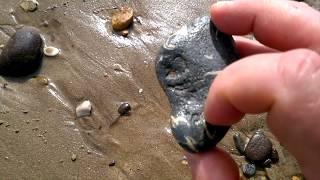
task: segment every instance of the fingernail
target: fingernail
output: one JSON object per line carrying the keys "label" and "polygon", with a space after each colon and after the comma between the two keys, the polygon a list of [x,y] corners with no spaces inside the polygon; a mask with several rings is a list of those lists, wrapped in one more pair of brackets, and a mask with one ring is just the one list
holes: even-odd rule
{"label": "fingernail", "polygon": [[217,3],[213,4],[212,8],[222,8],[233,4],[235,2],[231,1],[218,1]]}

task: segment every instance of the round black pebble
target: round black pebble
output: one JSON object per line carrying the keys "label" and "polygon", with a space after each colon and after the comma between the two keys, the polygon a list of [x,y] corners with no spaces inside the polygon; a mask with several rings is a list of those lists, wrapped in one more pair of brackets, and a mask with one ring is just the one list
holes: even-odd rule
{"label": "round black pebble", "polygon": [[116,162],[115,160],[111,160],[113,161],[109,162],[109,164],[108,164],[110,167],[115,166]]}
{"label": "round black pebble", "polygon": [[16,33],[10,38],[8,42],[5,46],[0,56],[0,75],[9,76],[23,76],[31,74],[38,70],[40,66],[42,61],[43,51],[43,41],[37,29],[32,27],[26,26],[16,31]]}
{"label": "round black pebble", "polygon": [[248,164],[243,164],[241,167],[242,173],[243,171],[244,176],[249,177],[251,177],[255,175],[256,171],[256,166],[254,164],[246,163]]}
{"label": "round black pebble", "polygon": [[118,109],[118,113],[121,115],[125,115],[129,114],[130,110],[131,112],[131,107],[129,103],[125,102],[121,104]]}

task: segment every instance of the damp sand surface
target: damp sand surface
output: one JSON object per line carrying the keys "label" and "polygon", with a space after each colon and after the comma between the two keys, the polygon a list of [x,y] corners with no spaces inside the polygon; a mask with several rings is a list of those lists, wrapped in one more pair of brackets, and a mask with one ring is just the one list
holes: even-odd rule
{"label": "damp sand surface", "polygon": [[[200,16],[208,14],[208,8],[215,1],[189,1],[185,0],[169,1],[143,0],[139,1],[65,0],[50,1],[41,0],[37,10],[33,12],[24,12],[18,4],[22,1],[14,0],[10,1],[0,0],[0,45],[5,44],[18,28],[24,25],[35,26],[40,30],[47,46],[54,46],[60,50],[59,55],[52,57],[44,57],[42,66],[36,74],[25,78],[12,78],[0,77],[0,177],[7,179],[191,179],[190,168],[186,165],[183,152],[173,139],[169,129],[170,110],[169,103],[156,78],[154,64],[159,48],[165,41],[167,37],[185,24]],[[236,152],[231,136],[236,130],[248,135],[257,129],[263,128],[271,139],[279,152],[280,162],[264,171],[257,171],[258,176],[267,176],[272,179],[287,178],[300,173],[297,163],[287,151],[281,147],[265,126],[264,121],[266,115],[246,116],[243,121],[233,127],[218,146],[231,153],[239,166],[245,159]],[[130,28],[128,37],[123,37],[113,32],[111,25],[111,18],[114,9],[123,6],[131,6],[134,11],[134,25]],[[89,100],[92,105],[91,116],[76,119],[75,108],[85,100]],[[128,102],[131,107],[130,114],[123,116],[118,115],[118,108],[122,102]]]}

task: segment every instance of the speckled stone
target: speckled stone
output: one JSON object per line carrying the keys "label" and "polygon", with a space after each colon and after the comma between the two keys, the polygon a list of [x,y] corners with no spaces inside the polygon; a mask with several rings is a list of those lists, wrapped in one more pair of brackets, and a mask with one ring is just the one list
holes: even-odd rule
{"label": "speckled stone", "polygon": [[190,25],[183,27],[170,37],[168,39],[162,47],[156,62],[156,71],[158,79],[168,98],[172,109],[171,116],[171,127],[173,135],[179,144],[186,150],[190,152],[197,152],[206,151],[214,146],[223,138],[229,127],[211,125],[205,122],[203,111],[203,106],[210,86],[218,71],[223,69],[223,68],[237,59],[237,55],[234,49],[234,42],[232,37],[218,31],[208,16],[195,19]]}
{"label": "speckled stone", "polygon": [[25,26],[17,31],[10,39],[4,48],[0,56],[0,75],[9,76],[23,76],[28,75],[37,71],[40,66],[42,61],[43,51],[43,42],[38,30],[32,27]]}
{"label": "speckled stone", "polygon": [[262,132],[256,132],[250,139],[245,149],[245,157],[249,160],[253,162],[257,162],[266,160],[271,154],[273,150],[272,147],[272,143],[269,139],[269,138],[265,136]]}

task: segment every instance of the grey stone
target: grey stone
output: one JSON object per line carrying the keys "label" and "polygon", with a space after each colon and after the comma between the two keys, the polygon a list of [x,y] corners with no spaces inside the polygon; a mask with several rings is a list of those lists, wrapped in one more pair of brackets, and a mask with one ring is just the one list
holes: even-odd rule
{"label": "grey stone", "polygon": [[238,57],[235,51],[232,37],[221,32],[214,26],[209,17],[205,16],[197,19],[189,25],[183,27],[167,40],[161,49],[156,62],[156,71],[158,79],[168,98],[172,109],[171,116],[171,127],[173,135],[179,144],[186,150],[190,152],[200,152],[209,150],[214,146],[223,138],[229,127],[225,126],[217,126],[209,124],[204,120],[203,107],[211,82],[215,78],[217,71],[221,70],[229,64],[235,61]]}
{"label": "grey stone", "polygon": [[243,173],[246,177],[251,177],[255,175],[256,171],[256,166],[254,164],[246,163],[247,164],[242,164],[241,169]]}
{"label": "grey stone", "polygon": [[35,72],[40,66],[42,61],[43,51],[43,41],[39,33],[35,28],[26,26],[16,31],[16,32],[10,39],[4,48],[0,56],[0,75],[9,76],[23,76],[28,75]]}

